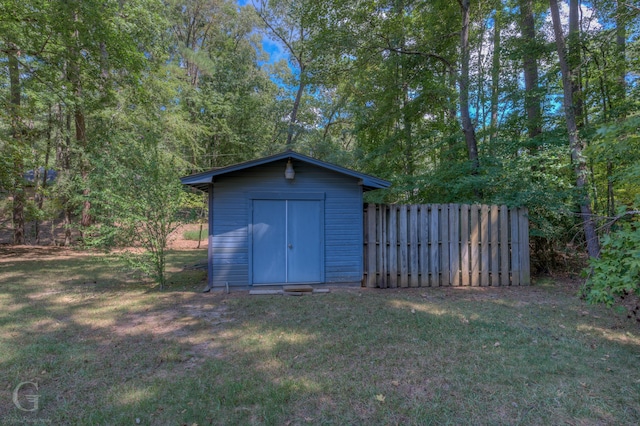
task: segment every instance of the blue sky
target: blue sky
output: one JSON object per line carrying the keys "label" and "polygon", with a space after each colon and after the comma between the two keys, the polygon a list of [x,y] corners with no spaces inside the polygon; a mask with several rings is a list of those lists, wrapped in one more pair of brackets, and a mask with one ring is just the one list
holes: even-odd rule
{"label": "blue sky", "polygon": [[[263,50],[269,54],[269,61],[265,63],[273,63],[277,62],[282,59],[288,59],[288,55],[284,49],[277,43],[265,36],[263,36],[262,42],[262,46]],[[251,7],[251,0],[236,0],[237,4],[241,7],[247,6]],[[262,63],[259,65],[263,65]]]}

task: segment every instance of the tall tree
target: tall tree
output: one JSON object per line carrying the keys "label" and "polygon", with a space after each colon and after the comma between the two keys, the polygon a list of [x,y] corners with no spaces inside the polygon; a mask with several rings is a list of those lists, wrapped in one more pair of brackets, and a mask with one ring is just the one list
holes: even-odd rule
{"label": "tall tree", "polygon": [[309,45],[309,40],[311,36],[310,16],[312,8],[311,2],[307,1],[277,0],[260,0],[254,3],[254,7],[267,28],[272,37],[286,49],[294,66],[298,81],[294,99],[288,118],[288,126],[286,144],[286,149],[292,149],[296,134],[299,112],[303,95],[310,82],[309,69],[314,58],[313,51]]}
{"label": "tall tree", "polygon": [[500,93],[500,84],[501,54],[502,48],[501,41],[501,37],[503,14],[501,1],[494,15],[493,42],[491,73],[491,84],[490,123],[490,143],[497,137],[498,121],[498,113]]}
{"label": "tall tree", "polygon": [[582,46],[580,22],[580,0],[569,0],[569,31],[566,44],[567,50],[567,59],[568,65],[571,71],[571,89],[577,126],[580,128],[584,126],[585,115],[582,88]]}
{"label": "tall tree", "polygon": [[20,54],[20,50],[14,42],[8,42],[6,51],[8,58],[7,64],[10,84],[8,107],[11,124],[12,145],[10,150],[13,163],[12,172],[12,180],[11,193],[13,197],[12,217],[14,229],[13,244],[25,244],[25,225],[24,210],[25,202],[24,175],[24,136],[23,125],[21,115],[21,91],[20,70],[18,58]]}
{"label": "tall tree", "polygon": [[533,0],[520,0],[520,24],[522,36],[522,49],[525,90],[524,98],[527,121],[528,136],[532,139],[542,133],[541,122],[541,98],[539,92],[538,82],[539,78],[538,67],[538,44],[536,40],[536,35],[535,20],[533,8]]}
{"label": "tall tree", "polygon": [[459,0],[459,4],[461,8],[462,20],[462,26],[460,34],[460,62],[459,85],[459,91],[460,113],[463,131],[467,147],[468,157],[472,164],[472,174],[477,174],[480,166],[479,160],[477,139],[474,125],[470,115],[469,96],[469,89],[470,43],[469,39],[470,31],[470,0]]}
{"label": "tall tree", "polygon": [[588,193],[588,171],[586,159],[584,155],[584,143],[580,137],[576,120],[576,112],[577,108],[574,97],[573,86],[574,77],[573,71],[569,66],[564,38],[557,0],[549,0],[557,51],[562,76],[563,94],[563,104],[572,162],[576,179],[576,187],[580,193],[580,209],[587,246],[588,255],[592,258],[599,258],[600,247],[590,199]]}

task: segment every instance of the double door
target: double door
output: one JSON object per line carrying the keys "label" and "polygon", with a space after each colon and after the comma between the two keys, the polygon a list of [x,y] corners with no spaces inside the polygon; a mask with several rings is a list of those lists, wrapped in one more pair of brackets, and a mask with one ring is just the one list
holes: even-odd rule
{"label": "double door", "polygon": [[258,285],[324,282],[324,204],[322,200],[254,199],[252,208],[251,245],[251,252],[252,283]]}

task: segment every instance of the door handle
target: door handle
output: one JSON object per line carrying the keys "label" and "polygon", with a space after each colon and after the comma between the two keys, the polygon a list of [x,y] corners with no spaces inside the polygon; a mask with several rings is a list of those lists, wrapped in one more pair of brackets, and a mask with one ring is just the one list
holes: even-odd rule
{"label": "door handle", "polygon": [[288,248],[291,249],[293,248],[292,244],[288,244]]}

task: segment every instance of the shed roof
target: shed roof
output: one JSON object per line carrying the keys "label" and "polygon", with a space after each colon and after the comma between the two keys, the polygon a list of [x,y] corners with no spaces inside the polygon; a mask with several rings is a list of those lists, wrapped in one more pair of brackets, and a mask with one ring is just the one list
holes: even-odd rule
{"label": "shed roof", "polygon": [[181,178],[181,183],[185,185],[191,186],[206,192],[208,191],[208,185],[213,182],[215,177],[242,170],[286,159],[292,159],[307,163],[361,180],[364,190],[371,190],[384,188],[388,188],[391,184],[390,182],[370,175],[358,172],[330,163],[315,159],[311,157],[292,151],[286,151],[281,153],[266,157],[241,163],[186,176]]}

